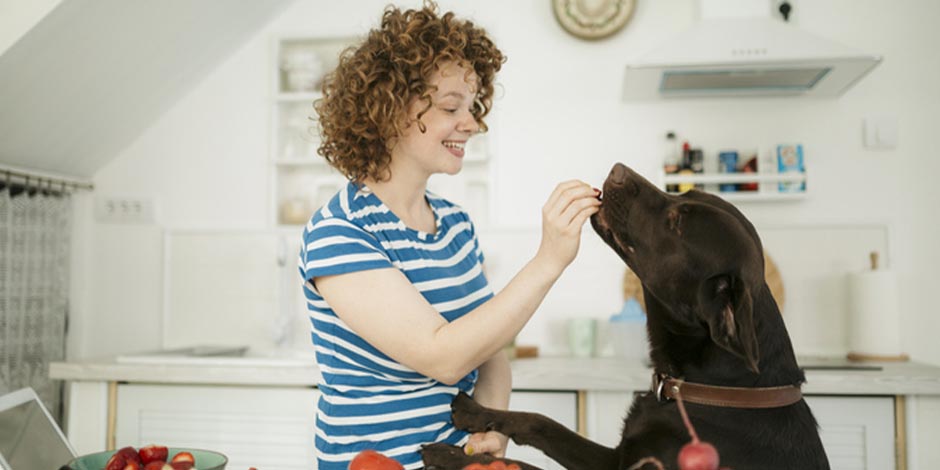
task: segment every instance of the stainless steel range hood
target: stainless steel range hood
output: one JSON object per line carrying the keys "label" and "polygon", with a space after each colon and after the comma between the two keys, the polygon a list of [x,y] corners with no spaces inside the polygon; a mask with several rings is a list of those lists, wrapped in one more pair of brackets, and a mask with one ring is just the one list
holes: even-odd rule
{"label": "stainless steel range hood", "polygon": [[839,96],[881,62],[880,56],[865,53],[813,35],[782,21],[768,17],[754,17],[714,18],[703,19],[683,33],[627,65],[624,86],[624,99],[628,101],[692,97],[731,96],[799,96],[823,98]]}

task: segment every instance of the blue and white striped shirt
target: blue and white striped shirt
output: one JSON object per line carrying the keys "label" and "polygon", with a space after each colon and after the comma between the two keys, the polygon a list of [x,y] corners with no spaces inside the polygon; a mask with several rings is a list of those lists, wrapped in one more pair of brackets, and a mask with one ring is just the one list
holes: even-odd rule
{"label": "blue and white striped shirt", "polygon": [[[450,419],[450,402],[460,390],[472,395],[478,372],[473,371],[453,386],[448,386],[400,364],[372,346],[350,329],[322,298],[311,280],[316,277],[391,267],[401,270],[434,308],[448,321],[453,321],[486,302],[493,294],[482,271],[483,256],[471,220],[461,208],[429,192],[425,195],[435,215],[437,232],[430,234],[409,228],[365,186],[349,183],[312,217],[305,229],[299,263],[312,327],[312,340],[323,379],[319,385],[321,396],[318,406],[316,443],[319,470],[347,470],[348,463],[361,450],[372,449],[399,460],[408,470],[423,467],[418,452],[422,443],[443,442],[459,445],[466,441],[467,434],[455,429]],[[380,314],[395,315],[394,305]]]}

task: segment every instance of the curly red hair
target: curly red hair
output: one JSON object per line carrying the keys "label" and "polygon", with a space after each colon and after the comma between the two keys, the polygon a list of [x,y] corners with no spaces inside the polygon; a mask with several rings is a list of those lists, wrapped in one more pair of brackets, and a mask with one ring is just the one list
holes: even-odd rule
{"label": "curly red hair", "polygon": [[371,30],[362,44],[346,49],[341,55],[337,68],[327,76],[322,85],[323,98],[316,101],[314,107],[318,116],[322,140],[318,151],[331,165],[353,181],[361,181],[366,178],[381,180],[387,179],[393,142],[410,123],[406,119],[409,105],[417,99],[426,105],[417,115],[417,126],[424,132],[421,116],[432,106],[431,93],[436,90],[427,80],[446,63],[455,62],[477,76],[477,94],[472,112],[482,132],[488,129],[483,119],[491,109],[495,76],[506,59],[483,29],[466,20],[457,19],[451,11],[439,16],[436,4],[427,1],[420,10],[402,11],[390,5],[384,12],[380,28]]}

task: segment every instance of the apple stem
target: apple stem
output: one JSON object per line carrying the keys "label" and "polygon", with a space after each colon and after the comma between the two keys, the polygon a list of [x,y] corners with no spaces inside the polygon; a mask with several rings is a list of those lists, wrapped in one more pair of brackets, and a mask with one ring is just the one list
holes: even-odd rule
{"label": "apple stem", "polygon": [[683,401],[681,395],[681,394],[678,390],[674,393],[677,404],[679,410],[684,423],[692,438],[692,442],[696,444],[700,442],[700,441],[694,428],[691,423],[687,413],[685,409]]}

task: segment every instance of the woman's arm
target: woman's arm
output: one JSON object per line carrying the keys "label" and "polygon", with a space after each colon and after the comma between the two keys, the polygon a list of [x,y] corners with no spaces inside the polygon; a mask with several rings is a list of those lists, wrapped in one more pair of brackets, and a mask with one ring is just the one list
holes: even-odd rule
{"label": "woman's arm", "polygon": [[557,186],[543,209],[543,225],[542,242],[536,255],[501,291],[484,304],[449,324],[426,300],[401,271],[391,268],[362,271],[332,276],[316,277],[315,283],[319,292],[342,320],[354,331],[375,347],[397,361],[423,374],[452,385],[493,356],[514,338],[529,319],[559,276],[575,257],[579,246],[582,226],[591,215],[597,212],[600,203],[593,189],[584,182],[570,181]]}

